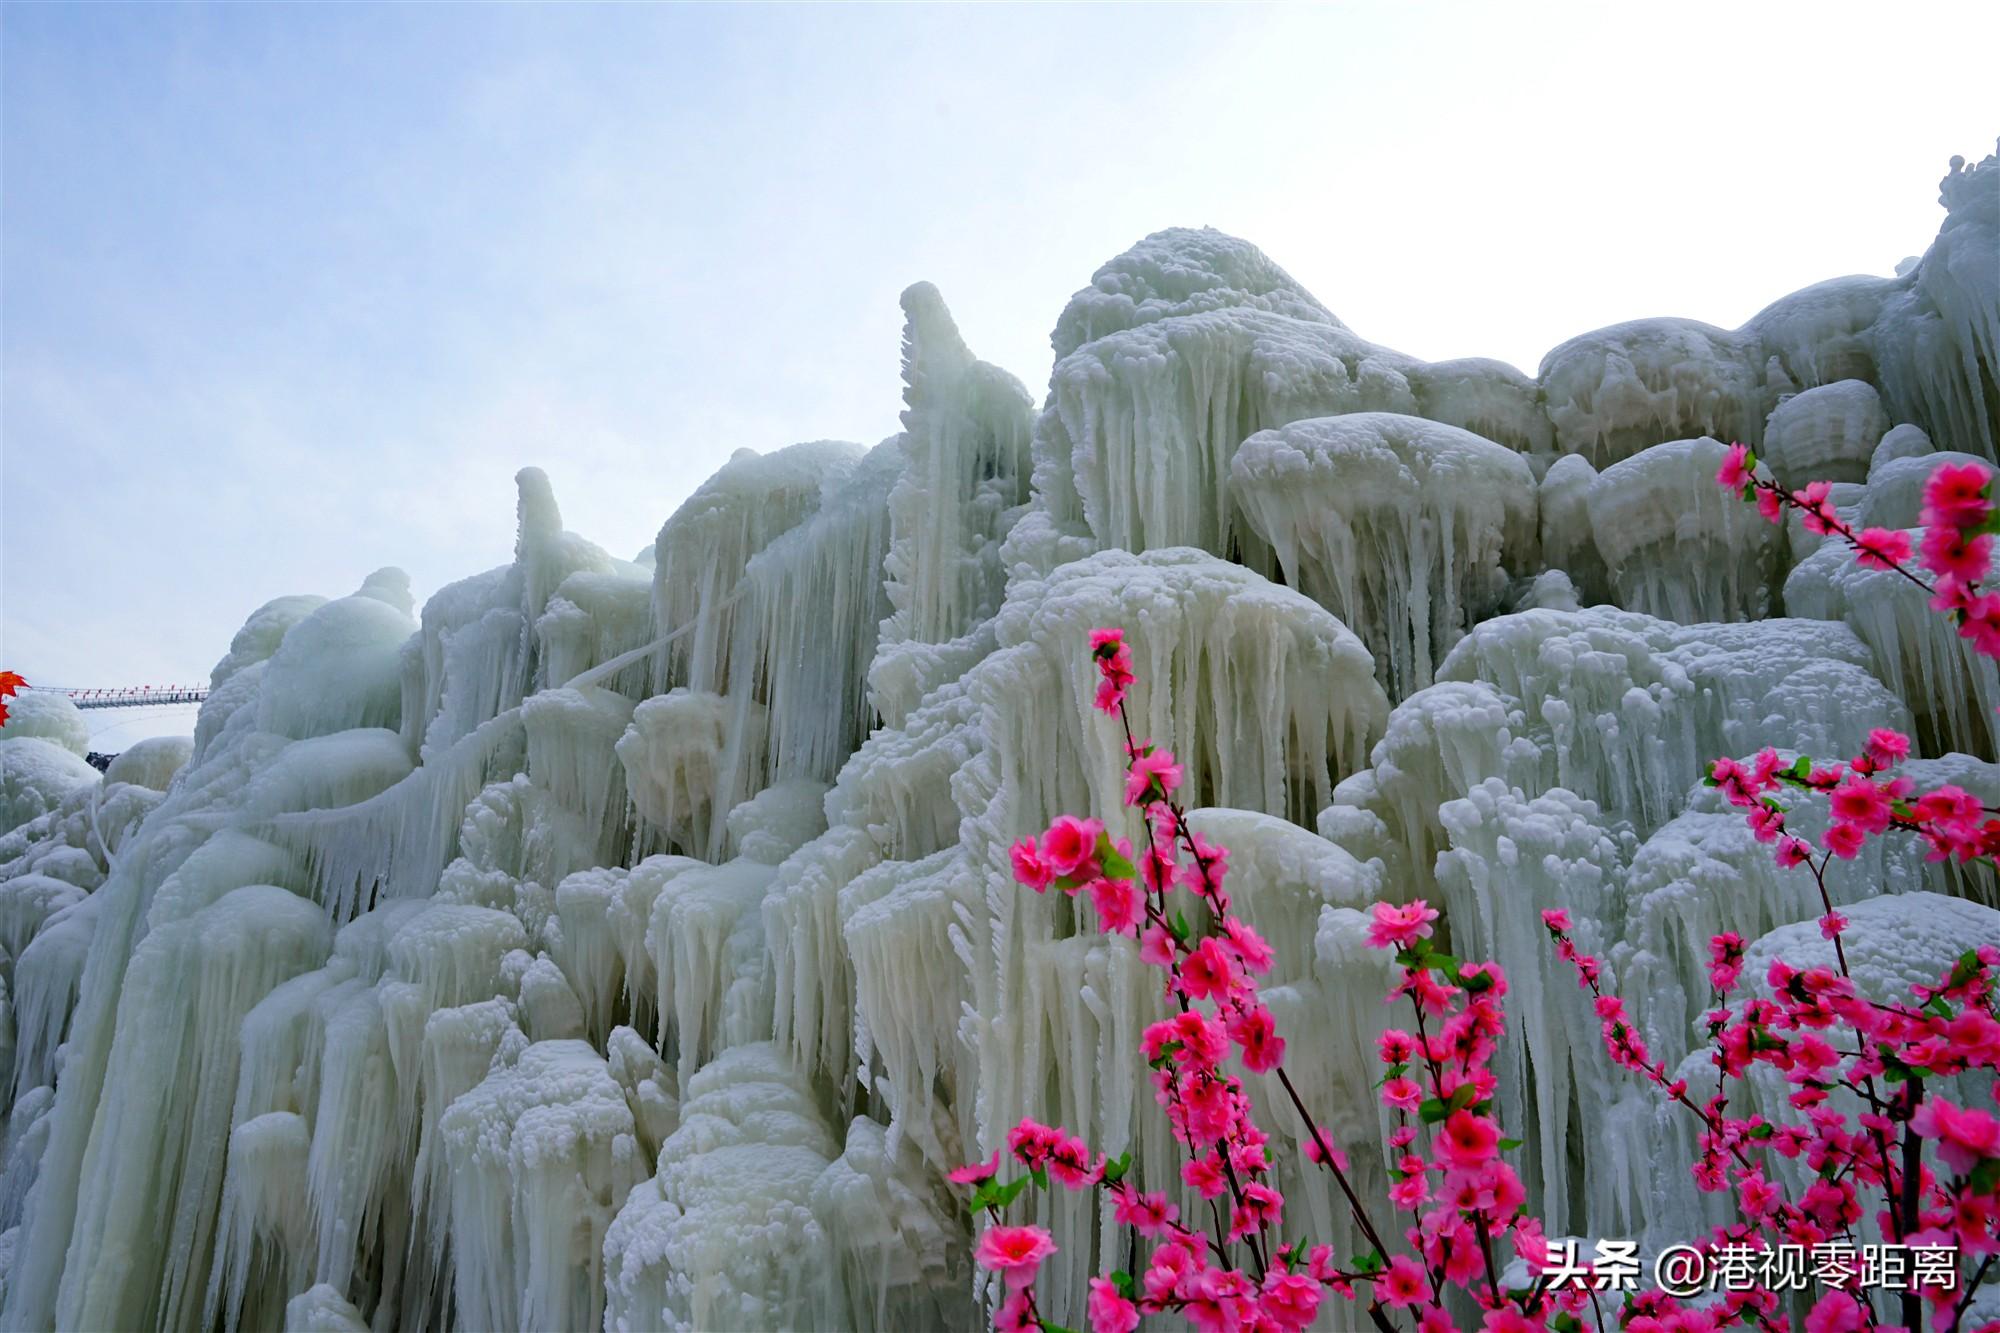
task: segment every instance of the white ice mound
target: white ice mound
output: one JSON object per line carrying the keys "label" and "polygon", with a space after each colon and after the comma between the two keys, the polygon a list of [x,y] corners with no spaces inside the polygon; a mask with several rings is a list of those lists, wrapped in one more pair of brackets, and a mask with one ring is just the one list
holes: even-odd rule
{"label": "white ice mound", "polygon": [[[1785,584],[1785,602],[1797,614],[1845,621],[1873,652],[1879,677],[1908,704],[1915,717],[1918,752],[1935,755],[1957,750],[1992,760],[2000,743],[1994,712],[2000,704],[2000,674],[1992,660],[1978,655],[1970,641],[1959,637],[1952,622],[1929,608],[1929,595],[1896,572],[1861,567],[1844,543],[1827,542],[1792,571]],[[1913,544],[1921,540],[1921,528],[1909,531]]]}
{"label": "white ice mound", "polygon": [[1809,389],[1780,402],[1767,421],[1760,455],[1770,466],[1778,482],[1789,488],[1799,488],[1812,481],[1853,482],[1867,480],[1871,458],[1890,424],[1874,387],[1864,381],[1850,379]]}
{"label": "white ice mound", "polygon": [[[1113,550],[1062,567],[1040,583],[1015,586],[995,625],[1003,649],[974,672],[985,698],[1006,681],[1008,724],[1035,736],[1036,754],[1055,754],[1059,735],[1101,738],[1093,779],[1094,808],[1122,809],[1122,746],[1105,745],[1117,723],[1093,709],[1098,674],[1088,655],[1088,634],[1097,627],[1124,628],[1140,683],[1128,701],[1136,734],[1170,746],[1187,764],[1188,793],[1217,804],[1289,813],[1301,823],[1326,801],[1333,780],[1358,766],[1389,711],[1366,647],[1338,619],[1304,596],[1199,551],[1182,548],[1133,555]],[[1061,682],[1060,702],[1039,690],[1015,691],[1007,667],[1024,652]]]}
{"label": "white ice mound", "polygon": [[1973,455],[1952,451],[1942,451],[1885,459],[1878,452],[1854,516],[1859,525],[1901,529],[1917,527],[1921,520],[1924,488],[1932,472],[1939,466],[1984,463]]}
{"label": "white ice mound", "polygon": [[1231,469],[1232,490],[1252,526],[1272,547],[1288,584],[1311,596],[1353,629],[1375,656],[1379,678],[1398,699],[1430,683],[1435,665],[1466,630],[1497,607],[1510,572],[1526,572],[1536,552],[1537,490],[1533,472],[1519,454],[1455,426],[1391,413],[1367,412],[1299,421],[1251,436],[1237,450]]}
{"label": "white ice mound", "polygon": [[[1842,941],[1856,987],[1863,996],[1879,1002],[1909,1002],[1912,985],[1935,986],[1967,949],[2000,939],[2000,910],[1961,899],[1926,892],[1865,899],[1841,909],[1850,922]],[[1823,937],[1816,919],[1807,919],[1776,928],[1751,943],[1745,954],[1744,978],[1750,985],[1768,994],[1767,971],[1775,959],[1797,968],[1837,968],[1833,943]]]}
{"label": "white ice mound", "polygon": [[402,700],[402,646],[418,628],[408,612],[366,591],[318,607],[287,632],[265,667],[259,691],[259,729],[298,739],[361,727],[398,727]]}
{"label": "white ice mound", "polygon": [[1663,441],[1705,436],[1754,442],[1761,438],[1765,409],[1757,356],[1741,335],[1686,319],[1645,319],[1616,325],[1568,340],[1545,355],[1539,375],[1559,451],[1583,455],[1598,467],[1618,462]]}
{"label": "white ice mound", "polygon": [[1784,533],[1714,481],[1728,447],[1713,438],[1677,440],[1654,447],[1605,469],[1590,485],[1586,501],[1594,542],[1606,565],[1617,602],[1628,609],[1684,623],[1759,619],[1774,612]]}
{"label": "white ice mound", "polygon": [[831,1239],[810,1207],[815,1184],[840,1149],[814,1108],[808,1086],[768,1044],[738,1046],[704,1069],[687,1087],[680,1126],[660,1149],[657,1175],[634,1188],[604,1238],[605,1304],[603,1327],[611,1333],[653,1333],[657,1330],[746,1330],[829,1327],[847,1315],[832,1263]]}
{"label": "white ice mound", "polygon": [[1173,228],[1152,234],[1098,269],[1090,285],[1074,294],[1060,316],[1051,339],[1058,361],[1079,347],[1105,335],[1166,318],[1228,307],[1269,311],[1298,319],[1338,326],[1338,320],[1253,244],[1210,228]]}
{"label": "white ice mound", "polygon": [[127,783],[164,793],[174,776],[187,764],[193,753],[192,738],[168,736],[150,738],[134,743],[116,756],[105,771],[105,785]]}
{"label": "white ice mound", "polygon": [[81,757],[88,753],[90,737],[88,724],[68,695],[58,691],[31,688],[13,695],[7,705],[8,714],[6,722],[0,725],[0,741],[33,737],[48,742]]}
{"label": "white ice mound", "polygon": [[[1816,754],[1858,754],[1870,728],[1896,720],[1895,700],[1871,673],[1875,658],[1853,632],[1838,623],[1795,619],[1679,625],[1603,606],[1572,612],[1533,610],[1488,620],[1463,639],[1438,671],[1442,681],[1487,681],[1522,722],[1542,757],[1538,787],[1588,792],[1606,812],[1650,831],[1683,808],[1687,792],[1714,756],[1751,753],[1765,745],[1796,745]],[[1508,771],[1510,783],[1528,781],[1517,769]]]}
{"label": "white ice mound", "polygon": [[764,455],[742,448],[667,519],[656,540],[652,599],[654,628],[659,635],[678,635],[660,647],[654,658],[653,688],[661,692],[677,684],[714,692],[725,687],[740,583],[751,557],[817,510],[828,487],[852,468],[861,453],[856,445],[823,441],[795,445]]}
{"label": "white ice mound", "polygon": [[10,831],[56,809],[73,795],[98,784],[100,773],[70,748],[38,737],[25,736],[11,739],[0,739],[0,832]]}
{"label": "white ice mound", "polygon": [[599,1327],[606,1289],[602,1273],[605,1233],[635,1181],[643,1177],[632,1112],[602,1057],[582,1040],[530,1044],[512,1064],[498,1062],[485,1080],[453,1102],[438,1123],[450,1167],[450,1220],[455,1240],[457,1317],[462,1327],[487,1329]]}

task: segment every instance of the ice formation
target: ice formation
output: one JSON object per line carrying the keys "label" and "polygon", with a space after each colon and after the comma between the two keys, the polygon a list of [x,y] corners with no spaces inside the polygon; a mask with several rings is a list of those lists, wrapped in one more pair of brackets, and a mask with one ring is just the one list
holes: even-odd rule
{"label": "ice formation", "polygon": [[[1727,927],[1796,962],[1818,950],[1814,903],[1700,782],[1707,759],[1772,746],[1848,755],[1874,725],[1915,729],[1922,775],[2000,799],[1995,673],[1904,589],[1807,534],[1772,529],[1712,483],[1724,441],[1750,440],[1781,481],[1834,480],[1836,503],[1869,524],[1912,527],[1927,472],[1949,457],[1995,458],[2000,414],[2000,158],[1950,173],[1939,240],[1896,278],[1839,278],[1777,300],[1737,331],[1656,318],[1587,333],[1551,351],[1534,377],[1489,360],[1427,363],[1361,339],[1252,245],[1207,229],[1161,231],[1105,265],[1058,316],[1046,401],[972,354],[928,283],[904,292],[902,428],[871,450],[825,441],[735,456],[665,521],[650,556],[629,563],[566,531],[546,476],[521,471],[514,558],[415,602],[393,568],[344,597],[285,596],[253,611],[220,660],[191,742],[135,745],[100,774],[83,761],[85,728],[59,695],[22,695],[0,749],[0,1328],[973,1328],[995,1298],[970,1264],[973,1232],[942,1173],[993,1150],[1021,1114],[1064,1123],[1176,1193],[1175,1150],[1145,1091],[1138,1036],[1161,1002],[1129,942],[1098,935],[1085,908],[1013,885],[1006,847],[1064,810],[1118,817],[1124,735],[1091,705],[1088,630],[1122,624],[1136,654],[1135,725],[1182,756],[1196,825],[1231,848],[1237,903],[1277,949],[1268,987],[1299,1086],[1374,1190],[1385,1182],[1371,1064],[1387,961],[1363,943],[1371,903],[1431,898],[1456,949],[1508,967],[1516,1043],[1497,1071],[1535,1207],[1556,1232],[1683,1239],[1705,1215],[1681,1174],[1690,1140],[1597,1052],[1594,1018],[1539,936],[1536,909],[1564,906],[1670,1059],[1695,1047],[1705,936]],[[1918,980],[1963,940],[2000,937],[2000,892],[1987,869],[1936,865],[1890,843],[1834,874],[1871,985]],[[1080,1325],[1084,1284],[1123,1239],[1080,1195],[1034,1201],[1064,1240],[1040,1287],[1049,1317]],[[1349,1241],[1343,1210],[1299,1167],[1299,1125],[1271,1115],[1280,1180],[1314,1238]]]}

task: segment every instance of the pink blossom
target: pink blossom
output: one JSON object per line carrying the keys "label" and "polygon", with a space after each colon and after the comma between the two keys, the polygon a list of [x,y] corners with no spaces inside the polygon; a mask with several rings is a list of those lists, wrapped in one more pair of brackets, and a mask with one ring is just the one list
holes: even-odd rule
{"label": "pink blossom", "polygon": [[1439,913],[1419,899],[1401,907],[1379,902],[1372,907],[1373,921],[1368,931],[1367,942],[1373,948],[1409,948],[1418,939],[1432,935],[1431,922],[1438,919]]}
{"label": "pink blossom", "polygon": [[1836,911],[1823,915],[1818,922],[1823,938],[1830,940],[1845,930],[1849,923],[1846,917]]}
{"label": "pink blossom", "polygon": [[1827,1294],[1814,1303],[1806,1316],[1804,1325],[1805,1333],[1854,1333],[1864,1327],[1861,1308],[1851,1294],[1837,1290]]}
{"label": "pink blossom", "polygon": [[1791,497],[1795,505],[1802,510],[1801,522],[1808,532],[1819,534],[1837,532],[1840,520],[1830,498],[1831,482],[1815,481],[1802,490],[1794,491]]}
{"label": "pink blossom", "polygon": [[1275,1022],[1269,1010],[1261,1005],[1249,1010],[1229,1025],[1230,1036],[1241,1047],[1244,1066],[1252,1072],[1266,1073],[1282,1063],[1286,1041],[1276,1034]]}
{"label": "pink blossom", "polygon": [[1390,1259],[1385,1269],[1375,1281],[1376,1296],[1383,1304],[1398,1308],[1405,1307],[1423,1298],[1427,1290],[1427,1285],[1422,1269],[1408,1256],[1399,1254]]}
{"label": "pink blossom", "polygon": [[1868,833],[1880,833],[1887,828],[1892,817],[1891,802],[1883,788],[1863,777],[1852,777],[1833,789],[1829,796],[1830,812],[1834,819],[1853,824]]}
{"label": "pink blossom", "polygon": [[1926,529],[1919,545],[1920,558],[1925,568],[1941,576],[1951,578],[1966,584],[1976,584],[1986,576],[1990,566],[1993,541],[1992,536],[1983,534],[1970,536],[1955,528],[1934,526]]}
{"label": "pink blossom", "polygon": [[994,1176],[998,1172],[1000,1153],[997,1148],[987,1161],[960,1166],[949,1173],[948,1178],[952,1183],[969,1184],[979,1184]]}
{"label": "pink blossom", "polygon": [[[1323,1126],[1319,1126],[1317,1135],[1308,1133],[1303,1144],[1303,1153],[1309,1163],[1329,1165],[1344,1172],[1348,1167],[1348,1161],[1344,1152],[1334,1140],[1332,1133]],[[1321,1150],[1322,1141],[1327,1148],[1324,1154]]]}
{"label": "pink blossom", "polygon": [[1754,477],[1748,461],[1750,451],[1747,445],[1733,442],[1729,447],[1724,460],[1716,474],[1716,482],[1725,489],[1740,494]]}
{"label": "pink blossom", "polygon": [[1306,1328],[1313,1321],[1322,1297],[1321,1285],[1308,1275],[1274,1268],[1266,1274],[1260,1294],[1259,1308],[1267,1320],[1279,1330],[1298,1330]]}
{"label": "pink blossom", "polygon": [[1907,532],[1870,526],[1854,538],[1857,549],[1857,562],[1866,568],[1889,570],[1909,562],[1913,554],[1913,545]]}
{"label": "pink blossom", "polygon": [[1924,525],[1964,528],[1977,527],[1985,521],[1993,507],[1986,494],[1992,474],[1979,463],[1959,464],[1946,463],[1935,468],[1928,477],[1924,488],[1922,518]]}
{"label": "pink blossom", "polygon": [[1572,920],[1566,909],[1545,909],[1540,916],[1545,927],[1552,931],[1569,932],[1573,927]]}
{"label": "pink blossom", "polygon": [[1031,1284],[1041,1262],[1056,1249],[1049,1231],[1037,1226],[993,1226],[982,1234],[975,1250],[975,1258],[980,1266],[1003,1274],[1010,1289],[1018,1289]]}
{"label": "pink blossom", "polygon": [[1055,872],[1042,855],[1034,838],[1023,838],[1012,846],[1010,853],[1015,877],[1017,881],[1039,893],[1044,892],[1055,877]]}
{"label": "pink blossom", "polygon": [[1057,817],[1043,836],[1041,844],[1042,857],[1055,874],[1062,876],[1080,876],[1084,868],[1094,862],[1098,836],[1103,832],[1103,824],[1095,819],[1080,819],[1074,816],[1063,815]]}
{"label": "pink blossom", "polygon": [[1201,941],[1186,957],[1181,966],[1182,984],[1192,999],[1221,998],[1228,995],[1236,983],[1235,964],[1215,938],[1208,938]]}
{"label": "pink blossom", "polygon": [[1791,868],[1808,860],[1811,854],[1811,846],[1799,838],[1787,837],[1780,842],[1776,854],[1777,863],[1783,868]]}
{"label": "pink blossom", "polygon": [[1248,972],[1261,975],[1269,971],[1274,959],[1273,952],[1267,942],[1251,927],[1237,918],[1229,917],[1223,921],[1224,936],[1238,960]]}
{"label": "pink blossom", "polygon": [[1183,1180],[1190,1187],[1194,1189],[1204,1198],[1215,1198],[1223,1192],[1226,1184],[1220,1160],[1215,1153],[1209,1152],[1184,1163],[1182,1169]]}
{"label": "pink blossom", "polygon": [[1911,1128],[1920,1137],[1937,1140],[1939,1156],[1957,1173],[1969,1173],[1982,1159],[2000,1157],[2000,1121],[1989,1114],[1975,1109],[1959,1107],[1933,1093],[1920,1105],[1911,1121]]}
{"label": "pink blossom", "polygon": [[1451,1165],[1466,1168],[1481,1166],[1495,1155],[1500,1136],[1498,1128],[1491,1119],[1459,1109],[1446,1118],[1435,1143],[1443,1158]]}
{"label": "pink blossom", "polygon": [[1121,932],[1135,929],[1142,919],[1142,906],[1139,895],[1132,881],[1125,879],[1097,878],[1087,886],[1098,917],[1100,931],[1108,933]]}
{"label": "pink blossom", "polygon": [[1838,858],[1850,860],[1857,856],[1865,840],[1865,835],[1860,828],[1852,824],[1837,823],[1830,826],[1822,835],[1822,844]]}
{"label": "pink blossom", "polygon": [[1985,593],[1971,599],[1960,615],[1959,636],[1972,641],[1976,651],[1988,657],[2000,657],[2000,593]]}
{"label": "pink blossom", "polygon": [[1783,502],[1776,490],[1760,487],[1755,494],[1756,504],[1760,515],[1773,524],[1781,523],[1783,512]]}
{"label": "pink blossom", "polygon": [[1866,751],[1871,761],[1879,767],[1888,767],[1900,762],[1908,757],[1910,750],[1910,738],[1899,732],[1885,728],[1874,728],[1869,733],[1866,744]]}
{"label": "pink blossom", "polygon": [[1115,1285],[1108,1278],[1094,1277],[1090,1280],[1087,1311],[1093,1333],[1130,1333],[1139,1326],[1140,1314],[1136,1305],[1122,1296]]}
{"label": "pink blossom", "polygon": [[1133,1227],[1142,1235],[1150,1237],[1165,1234],[1178,1217],[1178,1206],[1159,1193],[1141,1194],[1134,1190],[1127,1188],[1114,1191],[1114,1209],[1117,1225]]}
{"label": "pink blossom", "polygon": [[1414,1037],[1405,1030],[1391,1028],[1384,1031],[1377,1039],[1378,1057],[1384,1065],[1406,1064],[1414,1057],[1416,1046]]}
{"label": "pink blossom", "polygon": [[1125,804],[1129,806],[1163,795],[1170,795],[1181,783],[1183,774],[1181,766],[1176,762],[1172,753],[1164,748],[1156,748],[1149,754],[1142,754],[1132,759],[1126,782]]}
{"label": "pink blossom", "polygon": [[1145,927],[1140,936],[1140,960],[1150,965],[1163,968],[1170,967],[1176,955],[1172,937],[1164,927],[1157,925]]}
{"label": "pink blossom", "polygon": [[1114,651],[1123,644],[1123,628],[1107,627],[1093,629],[1089,636],[1089,649],[1093,658],[1106,654],[1106,650]]}

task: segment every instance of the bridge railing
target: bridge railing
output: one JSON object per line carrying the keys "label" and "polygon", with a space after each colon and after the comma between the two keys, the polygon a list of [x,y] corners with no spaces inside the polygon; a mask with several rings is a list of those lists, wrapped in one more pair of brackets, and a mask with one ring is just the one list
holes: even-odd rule
{"label": "bridge railing", "polygon": [[65,694],[78,709],[106,709],[201,703],[208,697],[209,687],[205,685],[146,685],[133,687],[86,687],[30,686],[29,691]]}

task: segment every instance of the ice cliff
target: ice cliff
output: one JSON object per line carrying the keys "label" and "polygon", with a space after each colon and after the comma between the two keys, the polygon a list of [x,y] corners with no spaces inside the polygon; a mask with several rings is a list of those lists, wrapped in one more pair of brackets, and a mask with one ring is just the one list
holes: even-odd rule
{"label": "ice cliff", "polygon": [[[192,743],[135,746],[99,778],[66,702],[30,693],[0,736],[0,1319],[5,1328],[971,1328],[983,1318],[969,1224],[942,1178],[1025,1114],[1068,1125],[1171,1191],[1178,1176],[1136,1052],[1158,1000],[1131,947],[1011,883],[1005,848],[1061,811],[1117,811],[1122,738],[1090,705],[1089,628],[1124,625],[1137,657],[1136,717],[1184,757],[1200,824],[1233,847],[1238,904],[1279,946],[1270,988],[1302,1091],[1379,1188],[1369,1047],[1384,1018],[1382,957],[1360,946],[1366,906],[1421,895],[1441,904],[1459,952],[1499,959],[1516,979],[1501,1097],[1549,1231],[1685,1239],[1705,1213],[1686,1177],[1687,1134],[1600,1058],[1591,1015],[1543,947],[1536,910],[1566,907],[1670,1060],[1693,1046],[1707,933],[1741,930],[1757,957],[1813,955],[1815,906],[1699,783],[1705,759],[1774,745],[1847,755],[1873,725],[1913,728],[1933,770],[2000,800],[2000,681],[1894,580],[1761,522],[1711,482],[1723,441],[1752,441],[1785,480],[1831,479],[1845,509],[1908,527],[1926,470],[1951,454],[2000,457],[2000,157],[1949,174],[1938,241],[1898,278],[1843,277],[1779,299],[1738,330],[1653,318],[1586,333],[1552,350],[1533,377],[1491,360],[1427,363],[1364,340],[1251,245],[1210,230],[1161,231],[1105,265],[1058,315],[1045,400],[973,355],[929,284],[905,292],[903,429],[871,449],[825,441],[736,455],[665,520],[652,551],[628,562],[565,530],[547,479],[522,471],[513,559],[414,601],[394,569],[346,597],[288,596],[254,610],[220,661]],[[1889,844],[1834,876],[1883,987],[1930,974],[1969,939],[2000,939],[1995,882]],[[1083,1195],[1039,1200],[1064,1243],[1041,1288],[1049,1316],[1078,1325],[1085,1279],[1122,1239]],[[1315,1238],[1342,1240],[1342,1210],[1297,1169],[1299,1124],[1273,1114],[1281,1184]]]}

